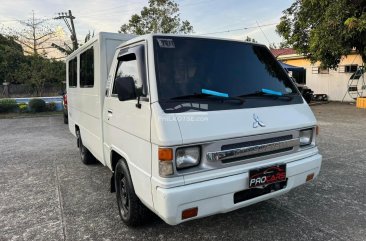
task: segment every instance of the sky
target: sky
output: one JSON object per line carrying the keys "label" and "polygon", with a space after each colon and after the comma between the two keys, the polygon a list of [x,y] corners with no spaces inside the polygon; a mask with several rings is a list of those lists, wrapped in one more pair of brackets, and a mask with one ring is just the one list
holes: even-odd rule
{"label": "sky", "polygon": [[[182,20],[188,20],[194,28],[194,34],[243,40],[248,36],[255,39],[260,43],[268,45],[271,43],[278,43],[282,41],[275,31],[275,26],[279,21],[283,11],[291,5],[294,0],[180,0],[174,0],[180,5],[180,16]],[[101,31],[106,32],[117,32],[121,25],[128,22],[132,14],[139,13],[144,6],[147,6],[148,0],[33,0],[1,0],[0,11],[0,27],[15,28],[20,24],[15,20],[25,20],[32,17],[32,11],[34,11],[36,18],[52,18],[58,16],[57,13],[61,12],[65,12],[70,9],[75,17],[75,26],[78,38],[82,40],[89,31],[97,33]],[[69,33],[65,24],[62,20],[49,20],[52,27],[65,29],[67,38]]]}

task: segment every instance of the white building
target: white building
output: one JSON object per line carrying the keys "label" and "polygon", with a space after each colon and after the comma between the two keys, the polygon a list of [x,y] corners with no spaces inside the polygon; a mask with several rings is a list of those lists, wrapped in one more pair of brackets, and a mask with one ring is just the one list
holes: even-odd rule
{"label": "white building", "polygon": [[[320,67],[320,63],[311,64],[309,60],[305,56],[297,54],[295,50],[290,48],[285,49],[271,49],[272,53],[276,56],[278,60],[290,65],[302,67],[306,69],[306,85],[314,91],[314,94],[327,94],[329,99],[333,101],[342,101],[344,97],[344,101],[354,101],[347,92],[349,85],[349,80],[353,73],[355,73],[358,67],[364,65],[360,55],[354,53],[343,57],[337,69],[325,69]],[[366,96],[366,90],[361,77],[357,88],[358,92],[363,92],[363,96]],[[357,82],[356,80],[353,84],[354,86]],[[364,76],[366,82],[366,73]]]}

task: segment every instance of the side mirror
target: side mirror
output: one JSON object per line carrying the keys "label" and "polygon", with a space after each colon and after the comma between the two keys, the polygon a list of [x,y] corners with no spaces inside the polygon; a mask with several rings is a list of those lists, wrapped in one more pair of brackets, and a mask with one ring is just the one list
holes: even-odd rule
{"label": "side mirror", "polygon": [[136,94],[135,83],[133,78],[131,77],[120,77],[115,80],[116,90],[118,95],[118,99],[121,101],[131,100],[132,99],[136,99],[137,95]]}

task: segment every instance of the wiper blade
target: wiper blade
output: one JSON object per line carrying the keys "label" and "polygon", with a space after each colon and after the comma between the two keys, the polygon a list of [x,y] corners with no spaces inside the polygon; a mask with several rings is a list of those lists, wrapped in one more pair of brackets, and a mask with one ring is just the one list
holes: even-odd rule
{"label": "wiper blade", "polygon": [[290,100],[294,99],[293,98],[293,95],[292,95],[285,93],[280,92],[268,89],[260,89],[262,90],[251,93],[238,96],[241,97],[252,97],[250,96],[259,97],[264,97],[279,98],[284,97]]}
{"label": "wiper blade", "polygon": [[196,93],[189,95],[180,96],[171,98],[170,100],[176,100],[195,99],[205,99],[212,100],[227,101],[225,100],[232,101],[237,101],[241,104],[242,104],[246,101],[245,100],[239,97],[232,97],[227,94],[219,92],[203,89],[202,88],[202,93]]}

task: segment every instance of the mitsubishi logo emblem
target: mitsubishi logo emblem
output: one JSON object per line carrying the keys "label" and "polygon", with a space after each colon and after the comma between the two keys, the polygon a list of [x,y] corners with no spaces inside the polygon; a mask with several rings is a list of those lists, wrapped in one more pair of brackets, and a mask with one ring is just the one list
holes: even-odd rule
{"label": "mitsubishi logo emblem", "polygon": [[253,128],[257,128],[258,126],[263,127],[267,126],[261,121],[260,121],[259,117],[255,114],[253,114],[253,118],[254,120],[253,124]]}

